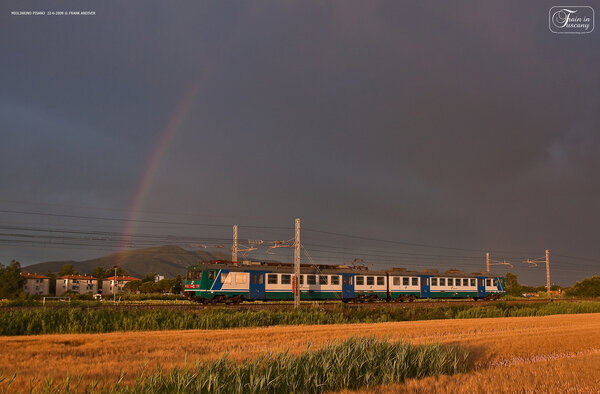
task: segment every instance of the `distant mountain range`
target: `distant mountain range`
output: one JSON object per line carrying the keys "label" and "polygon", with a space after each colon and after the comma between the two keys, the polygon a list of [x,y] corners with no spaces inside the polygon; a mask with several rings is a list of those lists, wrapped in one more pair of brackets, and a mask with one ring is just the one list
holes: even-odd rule
{"label": "distant mountain range", "polygon": [[103,257],[81,261],[53,261],[35,264],[23,267],[23,271],[35,273],[59,272],[64,264],[72,264],[75,270],[82,274],[92,274],[96,267],[110,268],[118,264],[132,276],[142,278],[151,272],[170,277],[185,274],[189,266],[210,260],[231,260],[231,255],[227,253],[206,251],[190,251],[174,245],[167,245],[163,246],[133,250],[111,254]]}

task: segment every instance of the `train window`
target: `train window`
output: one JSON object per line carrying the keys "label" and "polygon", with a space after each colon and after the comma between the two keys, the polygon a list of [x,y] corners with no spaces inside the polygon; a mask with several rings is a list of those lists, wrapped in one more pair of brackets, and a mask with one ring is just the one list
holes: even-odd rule
{"label": "train window", "polygon": [[310,285],[315,285],[316,283],[316,276],[314,275],[307,275],[307,284]]}
{"label": "train window", "polygon": [[370,286],[374,285],[374,277],[372,276],[367,276],[366,279],[366,283],[369,287]]}
{"label": "train window", "polygon": [[356,285],[364,285],[364,276],[357,276],[356,279]]}
{"label": "train window", "polygon": [[199,271],[195,272],[195,280],[201,280],[202,278],[202,271]]}
{"label": "train window", "polygon": [[491,279],[486,279],[486,286],[491,286]]}
{"label": "train window", "polygon": [[493,279],[493,286],[497,286],[498,284],[498,283],[497,279]]}
{"label": "train window", "polygon": [[257,274],[253,273],[251,275],[251,280],[252,284],[256,284],[257,282]]}
{"label": "train window", "polygon": [[264,282],[264,275],[262,274],[258,274],[258,284],[263,284]]}
{"label": "train window", "polygon": [[334,275],[332,276],[331,277],[331,284],[334,285],[339,285],[340,281],[339,282],[339,277],[338,275]]}
{"label": "train window", "polygon": [[471,278],[470,281],[470,286],[476,286],[476,280],[473,278]]}
{"label": "train window", "polygon": [[385,277],[381,276],[377,277],[377,285],[380,286],[384,285],[385,283]]}
{"label": "train window", "polygon": [[281,277],[281,284],[291,284],[291,275],[287,274],[282,274]]}
{"label": "train window", "polygon": [[409,279],[408,277],[404,277],[402,278],[403,284],[404,286],[408,286],[409,284]]}
{"label": "train window", "polygon": [[465,278],[464,280],[463,278],[463,286],[469,286],[468,281],[469,280]]}
{"label": "train window", "polygon": [[278,282],[277,274],[267,274],[267,283],[270,284],[277,284]]}
{"label": "train window", "polygon": [[399,286],[401,282],[400,279],[400,277],[393,277],[393,285],[395,286]]}
{"label": "train window", "polygon": [[454,281],[453,278],[449,278],[447,279],[448,285],[448,286],[452,286],[454,285]]}
{"label": "train window", "polygon": [[438,284],[438,279],[436,278],[431,278],[431,285],[433,286],[437,286]]}
{"label": "train window", "polygon": [[300,275],[299,278],[299,284],[302,285],[304,284],[304,275]]}
{"label": "train window", "polygon": [[445,286],[446,284],[446,278],[439,278],[439,285],[441,286]]}
{"label": "train window", "polygon": [[418,279],[417,277],[413,277],[412,280],[412,285],[414,286],[418,286],[419,282],[418,284]]}
{"label": "train window", "polygon": [[322,285],[327,285],[328,283],[328,276],[324,275],[320,275],[319,278],[319,284]]}
{"label": "train window", "polygon": [[222,273],[221,276],[221,283],[231,284],[231,277],[230,275],[226,273]]}
{"label": "train window", "polygon": [[247,274],[245,273],[238,272],[237,274],[236,272],[235,278],[236,284],[245,284],[247,279]]}
{"label": "train window", "polygon": [[208,279],[212,281],[213,280],[215,279],[215,271],[211,271],[213,270],[209,271],[208,272]]}
{"label": "train window", "polygon": [[188,271],[187,275],[187,279],[190,280],[194,279],[193,278],[193,276],[194,272],[190,271]]}

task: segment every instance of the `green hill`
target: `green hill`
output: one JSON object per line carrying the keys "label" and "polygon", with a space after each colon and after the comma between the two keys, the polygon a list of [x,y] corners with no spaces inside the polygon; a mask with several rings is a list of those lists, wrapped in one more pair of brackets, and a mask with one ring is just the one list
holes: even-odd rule
{"label": "green hill", "polygon": [[72,264],[75,270],[83,274],[92,274],[96,267],[110,268],[118,264],[131,275],[141,278],[152,272],[169,277],[185,274],[188,266],[204,261],[217,259],[228,260],[231,256],[221,251],[214,252],[208,251],[190,251],[173,245],[140,249],[116,253],[107,256],[81,261],[53,261],[35,264],[23,267],[23,271],[40,273],[53,272],[59,272],[64,264]]}

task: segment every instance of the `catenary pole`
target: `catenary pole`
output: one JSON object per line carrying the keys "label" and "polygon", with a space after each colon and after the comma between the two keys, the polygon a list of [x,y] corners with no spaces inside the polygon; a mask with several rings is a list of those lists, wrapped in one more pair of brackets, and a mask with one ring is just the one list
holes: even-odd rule
{"label": "catenary pole", "polygon": [[547,288],[547,295],[549,299],[551,297],[550,288],[550,271],[549,264],[550,264],[549,257],[549,250],[546,250],[545,253],[546,270]]}
{"label": "catenary pole", "polygon": [[232,262],[237,262],[238,244],[238,226],[234,224],[233,229],[233,237],[232,256]]}
{"label": "catenary pole", "polygon": [[114,267],[115,271],[113,285],[113,302],[116,303],[116,295],[117,277],[117,266],[115,265]]}
{"label": "catenary pole", "polygon": [[300,259],[301,261],[300,252],[300,246],[301,248],[300,239],[300,219],[296,217],[295,222],[295,231],[294,254],[294,279],[295,283],[294,300],[294,307],[298,308],[300,304],[300,280],[299,282],[300,274]]}

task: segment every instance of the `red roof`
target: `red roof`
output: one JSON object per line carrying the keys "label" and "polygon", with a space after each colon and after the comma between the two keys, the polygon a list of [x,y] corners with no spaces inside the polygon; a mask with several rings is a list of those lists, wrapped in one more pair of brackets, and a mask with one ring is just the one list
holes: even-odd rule
{"label": "red roof", "polygon": [[51,279],[47,276],[33,273],[21,272],[21,276],[27,279]]}
{"label": "red roof", "polygon": [[[116,280],[129,281],[137,281],[141,279],[129,276],[116,276]],[[115,276],[111,276],[104,279],[105,280],[115,280]]]}
{"label": "red roof", "polygon": [[66,275],[58,278],[59,279],[79,280],[96,280],[96,278],[92,276],[84,275]]}

